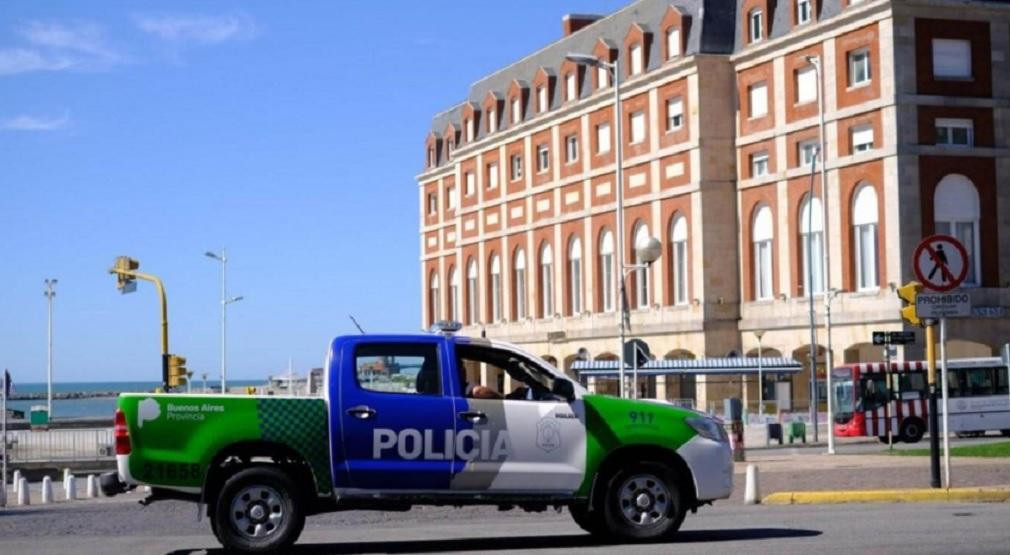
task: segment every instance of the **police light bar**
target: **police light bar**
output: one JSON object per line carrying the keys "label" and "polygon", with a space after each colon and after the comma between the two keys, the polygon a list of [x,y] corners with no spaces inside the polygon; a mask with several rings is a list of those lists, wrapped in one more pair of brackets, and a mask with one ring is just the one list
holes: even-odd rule
{"label": "police light bar", "polygon": [[463,328],[463,324],[457,321],[442,320],[434,323],[429,329],[429,333],[440,333],[450,335],[459,331]]}

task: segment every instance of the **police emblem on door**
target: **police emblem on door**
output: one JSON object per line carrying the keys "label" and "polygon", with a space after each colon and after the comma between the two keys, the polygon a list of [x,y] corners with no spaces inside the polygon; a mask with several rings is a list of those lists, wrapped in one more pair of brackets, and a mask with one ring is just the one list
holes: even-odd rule
{"label": "police emblem on door", "polygon": [[559,423],[554,419],[550,417],[545,417],[538,422],[537,429],[537,446],[548,453],[558,449],[561,445],[561,436]]}

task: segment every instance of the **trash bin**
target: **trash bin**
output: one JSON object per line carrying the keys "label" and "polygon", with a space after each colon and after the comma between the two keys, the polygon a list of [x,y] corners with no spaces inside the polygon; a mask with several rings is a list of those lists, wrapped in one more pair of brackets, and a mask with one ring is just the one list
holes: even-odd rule
{"label": "trash bin", "polygon": [[31,407],[30,411],[29,422],[32,429],[47,429],[49,424],[49,415],[47,406],[43,405],[36,405]]}
{"label": "trash bin", "polygon": [[778,441],[779,445],[783,445],[783,440],[782,425],[779,423],[773,423],[771,422],[766,424],[766,445],[768,445],[774,440]]}
{"label": "trash bin", "polygon": [[789,429],[789,436],[788,440],[791,445],[794,439],[801,439],[804,444],[806,443],[806,426],[804,422],[791,422]]}

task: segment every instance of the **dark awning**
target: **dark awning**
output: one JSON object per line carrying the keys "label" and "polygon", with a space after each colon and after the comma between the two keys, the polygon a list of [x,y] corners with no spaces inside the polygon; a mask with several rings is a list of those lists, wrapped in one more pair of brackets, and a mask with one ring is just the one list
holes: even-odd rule
{"label": "dark awning", "polygon": [[[653,360],[638,368],[638,374],[648,376],[673,375],[730,375],[757,374],[759,370],[769,373],[792,374],[800,372],[803,368],[802,364],[792,358],[770,357],[737,357],[729,358],[680,359],[676,360]],[[582,376],[607,377],[617,377],[619,362],[615,360],[608,361],[575,361],[571,367]],[[626,372],[632,371],[631,365],[626,365]]]}

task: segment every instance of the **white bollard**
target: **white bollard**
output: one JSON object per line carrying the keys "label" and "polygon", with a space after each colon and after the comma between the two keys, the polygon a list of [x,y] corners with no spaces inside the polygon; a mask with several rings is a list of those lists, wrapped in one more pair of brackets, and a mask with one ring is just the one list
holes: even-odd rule
{"label": "white bollard", "polygon": [[66,500],[71,501],[76,499],[76,477],[72,474],[68,476],[65,490]]}
{"label": "white bollard", "polygon": [[21,480],[21,474],[20,470],[14,470],[12,480],[12,484],[15,496],[19,493],[19,489]]}
{"label": "white bollard", "polygon": [[87,498],[94,498],[98,496],[97,491],[97,481],[96,476],[92,474],[87,476],[87,483],[86,494]]}
{"label": "white bollard", "polygon": [[757,466],[753,464],[749,464],[746,469],[746,478],[744,498],[744,503],[749,505],[758,504],[760,503],[760,491],[758,483],[758,470]]}
{"label": "white bollard", "polygon": [[42,489],[41,502],[44,504],[48,504],[53,502],[53,496],[52,481],[49,476],[44,476],[42,483]]}
{"label": "white bollard", "polygon": [[64,468],[63,473],[63,482],[64,488],[66,488],[66,484],[68,479],[71,474],[71,472],[69,468]]}
{"label": "white bollard", "polygon": [[18,482],[18,505],[30,505],[30,493],[28,483],[26,479],[20,478]]}

